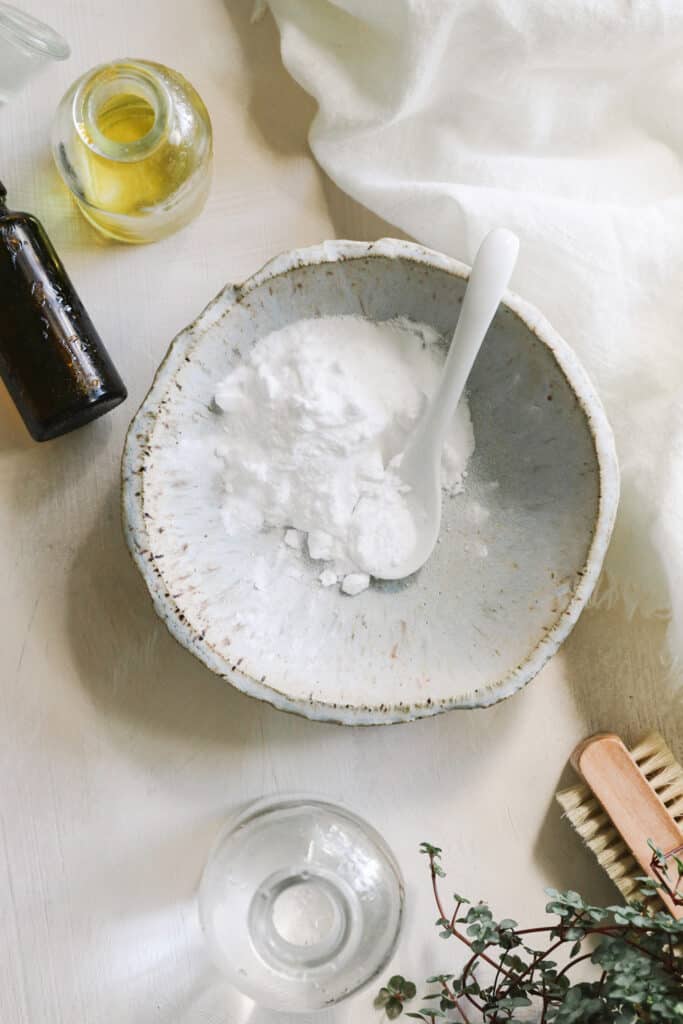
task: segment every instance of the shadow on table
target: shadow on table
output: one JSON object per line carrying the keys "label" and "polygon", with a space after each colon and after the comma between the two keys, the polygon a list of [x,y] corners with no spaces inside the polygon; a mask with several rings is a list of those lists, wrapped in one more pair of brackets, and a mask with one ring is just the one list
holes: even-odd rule
{"label": "shadow on table", "polygon": [[[629,746],[650,731],[657,730],[662,734],[679,760],[683,761],[683,689],[674,683],[661,657],[665,642],[666,622],[637,615],[630,619],[620,603],[609,610],[587,609],[561,653],[569,691],[586,722],[586,735],[604,731],[618,733]],[[552,801],[534,846],[536,860],[557,888],[579,888],[585,897],[598,903],[619,902],[619,894],[597,863],[593,854],[585,847],[568,822],[563,821],[559,805]],[[556,789],[568,787],[579,781],[568,765],[557,782]]]}
{"label": "shadow on table", "polygon": [[683,758],[683,688],[673,680],[662,658],[665,648],[667,623],[664,619],[648,618],[636,614],[630,619],[620,603],[608,610],[589,608],[582,616],[580,626],[569,639],[564,649],[564,655],[570,687],[574,699],[585,715],[590,732],[615,731],[630,745],[647,732],[655,729],[661,732],[679,758]]}
{"label": "shadow on table", "polygon": [[[340,1014],[344,1012],[343,1008],[336,1009],[334,1007],[308,1014],[278,1012],[255,1006],[253,1006],[251,1013],[245,1021],[245,1024],[314,1024],[333,1024],[340,1019]],[[372,999],[368,995],[368,1006],[371,1013]]]}
{"label": "shadow on table", "polygon": [[317,104],[295,81],[284,68],[280,55],[279,34],[274,20],[269,12],[256,23],[252,23],[253,0],[225,0],[226,9],[243,52],[249,80],[248,112],[254,124],[270,147],[280,155],[293,157],[308,154],[308,128],[316,112]]}
{"label": "shadow on table", "polygon": [[[257,1007],[250,999],[243,996],[222,979],[218,971],[207,966],[198,976],[191,993],[174,1008],[173,1021],[177,1024],[255,1024],[320,1024],[333,1024],[341,1020],[340,1014],[345,1013],[344,1019],[349,1020],[344,1008],[337,1009],[333,1008],[313,1013],[289,1013]],[[371,1000],[368,996],[368,1002],[371,1008]]]}
{"label": "shadow on table", "polygon": [[36,444],[30,436],[18,412],[4,386],[0,385],[0,454],[12,452],[20,452],[29,450]]}
{"label": "shadow on table", "polygon": [[[253,123],[272,150],[283,157],[309,155],[308,133],[317,109],[316,101],[293,79],[282,63],[279,33],[274,19],[269,11],[256,23],[251,22],[253,0],[224,0],[234,31],[242,48],[249,77],[249,93],[248,110]],[[337,238],[372,240],[382,237],[408,238],[405,234],[345,194],[321,169],[321,181]]]}
{"label": "shadow on table", "polygon": [[44,530],[54,535],[55,546],[63,540],[55,529],[52,514],[54,497],[60,495],[67,510],[70,495],[75,493],[95,460],[103,457],[111,440],[112,422],[106,417],[97,420],[87,426],[46,442],[35,442],[30,436],[9,398],[0,385],[0,454],[9,456],[4,467],[12,486],[4,499],[12,504],[20,515],[31,517],[32,526],[37,535]]}
{"label": "shadow on table", "polygon": [[213,674],[173,639],[153,610],[152,601],[127,551],[120,522],[119,489],[115,486],[105,498],[97,525],[75,555],[70,575],[68,609],[68,630],[82,685],[89,691],[94,702],[109,719],[123,722],[122,736],[132,734],[126,722],[144,731],[147,745],[155,734],[188,736],[205,744],[239,746],[259,741],[259,719],[271,712],[269,708],[246,697]]}

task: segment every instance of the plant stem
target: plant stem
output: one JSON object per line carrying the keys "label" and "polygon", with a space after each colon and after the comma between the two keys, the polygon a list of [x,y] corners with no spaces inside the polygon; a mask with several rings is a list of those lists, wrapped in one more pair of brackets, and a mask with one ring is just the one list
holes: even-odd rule
{"label": "plant stem", "polygon": [[591,953],[586,953],[570,961],[558,974],[558,978],[563,976],[577,964],[580,962],[591,958],[593,954]]}
{"label": "plant stem", "polygon": [[[432,887],[436,905],[441,918],[448,921],[439,893],[433,855],[429,854],[432,882]],[[457,938],[470,948],[472,944],[466,936],[453,926],[449,925],[448,930]],[[498,969],[500,965],[485,953],[474,954],[486,962],[491,966]],[[514,977],[508,972],[500,966],[501,972],[508,978]]]}
{"label": "plant stem", "polygon": [[451,918],[449,928],[453,929],[458,915],[462,905],[462,902],[458,902]]}
{"label": "plant stem", "polygon": [[543,1005],[541,1018],[539,1024],[546,1024],[547,1012],[550,1004],[547,995],[547,991],[546,987],[545,978],[542,978],[542,1003]]}
{"label": "plant stem", "polygon": [[463,1008],[460,1004],[460,1001],[456,999],[455,1007],[461,1016],[464,1024],[470,1024],[469,1019]]}
{"label": "plant stem", "polygon": [[[479,956],[479,954],[474,953],[467,962],[461,974],[461,982],[463,989],[467,981],[467,976],[473,968]],[[479,1011],[483,1011],[483,1004],[477,1002],[470,994],[463,991],[462,995]]]}

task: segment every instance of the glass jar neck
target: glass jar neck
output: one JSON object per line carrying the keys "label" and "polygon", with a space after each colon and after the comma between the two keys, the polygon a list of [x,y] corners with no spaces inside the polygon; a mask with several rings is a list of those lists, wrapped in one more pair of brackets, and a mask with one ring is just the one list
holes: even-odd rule
{"label": "glass jar neck", "polygon": [[91,151],[108,160],[120,162],[132,162],[146,159],[168,135],[172,112],[172,98],[163,80],[153,65],[134,61],[123,61],[96,68],[83,79],[75,94],[73,102],[73,116],[76,129],[82,141]]}

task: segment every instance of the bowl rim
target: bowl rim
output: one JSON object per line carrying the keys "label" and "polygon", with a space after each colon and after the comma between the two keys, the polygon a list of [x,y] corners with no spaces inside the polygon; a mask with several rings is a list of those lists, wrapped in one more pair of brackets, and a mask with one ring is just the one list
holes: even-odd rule
{"label": "bowl rim", "polygon": [[144,474],[158,409],[173,379],[187,359],[186,353],[203,333],[226,316],[232,307],[265,283],[298,268],[372,257],[409,261],[435,268],[467,281],[471,269],[459,260],[413,242],[386,238],[372,242],[335,240],[289,251],[273,258],[242,283],[225,286],[190,325],[175,336],[156,372],[154,380],[128,428],[121,463],[121,498],[123,530],[128,549],[150,592],[156,611],[173,637],[215,673],[249,696],[263,700],[280,710],[296,713],[312,720],[348,725],[393,724],[412,721],[448,710],[489,707],[513,695],[534,678],[572,631],[597,582],[615,521],[619,497],[619,470],[613,434],[601,401],[576,354],[535,306],[509,290],[501,303],[515,314],[551,353],[584,412],[597,457],[599,494],[590,547],[569,604],[526,657],[513,669],[481,689],[437,701],[394,705],[350,705],[292,696],[242,672],[211,647],[186,618],[169,593],[152,552],[144,506]]}

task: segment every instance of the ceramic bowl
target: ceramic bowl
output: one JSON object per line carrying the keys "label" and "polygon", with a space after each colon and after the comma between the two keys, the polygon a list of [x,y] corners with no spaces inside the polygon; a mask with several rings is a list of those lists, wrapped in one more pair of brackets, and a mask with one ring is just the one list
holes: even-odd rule
{"label": "ceramic bowl", "polygon": [[242,285],[226,287],[193,323],[174,340],[128,433],[123,459],[123,519],[128,544],[160,615],[175,638],[214,671],[245,693],[314,719],[351,724],[390,723],[415,719],[448,709],[490,706],[525,686],[570,633],[596,582],[613,525],[618,499],[618,472],[612,435],[601,404],[573,352],[535,308],[509,292],[495,318],[470,377],[468,392],[476,442],[464,493],[445,503],[441,540],[430,560],[417,575],[399,583],[377,583],[353,599],[318,584],[317,568],[283,546],[279,530],[261,533],[248,542],[227,536],[220,517],[221,489],[213,442],[219,426],[211,405],[215,386],[264,335],[302,317],[352,313],[380,320],[401,316],[430,324],[450,338],[470,271],[464,264],[414,244],[387,239],[373,243],[334,241],[277,257]]}

